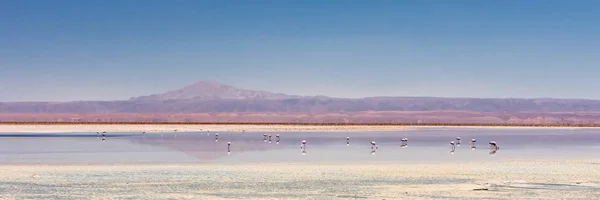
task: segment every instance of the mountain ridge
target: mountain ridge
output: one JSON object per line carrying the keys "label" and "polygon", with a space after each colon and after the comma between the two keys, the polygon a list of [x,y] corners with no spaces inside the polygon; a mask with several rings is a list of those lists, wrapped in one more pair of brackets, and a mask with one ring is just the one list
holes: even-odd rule
{"label": "mountain ridge", "polygon": [[524,112],[600,112],[600,100],[580,99],[534,98],[474,98],[464,97],[460,98],[446,97],[405,97],[383,96],[356,98],[342,98],[319,95],[313,96],[303,96],[257,90],[242,89],[212,81],[201,81],[176,90],[171,90],[164,93],[133,97],[128,100],[110,101],[83,101],[61,102],[0,102],[0,113],[90,113],[181,113],[234,112],[277,112],[332,113],[375,111],[460,111],[509,113]]}
{"label": "mountain ridge", "polygon": [[173,100],[196,99],[253,99],[257,98],[260,99],[275,99],[296,98],[301,97],[296,95],[290,95],[259,90],[251,90],[238,88],[220,83],[215,81],[201,81],[194,84],[186,86],[180,89],[168,91],[164,93],[130,98],[130,100]]}
{"label": "mountain ridge", "polygon": [[[370,96],[350,98],[346,97],[334,97],[323,95],[309,95],[305,96],[283,93],[271,92],[263,90],[256,90],[239,88],[215,81],[200,81],[193,84],[185,86],[181,89],[171,90],[161,94],[155,94],[132,97],[128,100],[148,100],[146,99],[158,100],[161,98],[157,99],[147,98],[151,97],[176,95],[181,92],[186,93],[192,92],[197,93],[205,93],[197,95],[193,97],[206,97],[207,90],[213,90],[212,92],[207,92],[213,95],[210,99],[246,99],[241,97],[252,98],[252,96],[247,94],[260,94],[271,98],[263,98],[266,99],[274,99],[297,98],[314,98],[337,99],[356,99],[379,98],[416,98],[423,99],[427,98],[444,99],[515,99],[538,100],[566,100],[568,101],[575,100],[579,101],[584,100],[596,101],[596,99],[572,98],[554,98],[550,97],[530,98],[511,97],[507,98],[495,97],[448,97],[426,96]],[[227,92],[235,93],[236,92],[243,93],[238,96],[233,98],[230,96],[221,96],[215,97],[214,95],[217,95],[214,90],[219,88],[231,90]],[[192,98],[162,98],[163,100],[178,99],[194,99]],[[224,91],[220,91],[222,95]]]}

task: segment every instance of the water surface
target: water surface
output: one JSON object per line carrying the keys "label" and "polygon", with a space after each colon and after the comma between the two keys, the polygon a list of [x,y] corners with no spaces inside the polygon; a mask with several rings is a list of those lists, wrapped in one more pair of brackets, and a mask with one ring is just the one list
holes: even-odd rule
{"label": "water surface", "polygon": [[[600,132],[596,129],[522,129],[424,128],[415,131],[395,132],[351,132],[329,133],[279,133],[281,141],[277,144],[276,133],[271,133],[271,142],[263,140],[263,133],[235,133],[219,132],[218,138],[212,133],[107,133],[105,142],[95,133],[30,134],[0,134],[0,164],[26,164],[30,163],[49,164],[120,164],[143,163],[196,163],[233,164],[282,162],[305,163],[366,163],[389,162],[454,162],[507,159],[548,158],[597,158],[600,145]],[[455,137],[461,137],[462,144],[451,154],[450,141],[457,142]],[[490,151],[488,142],[494,140],[501,148],[494,153]],[[306,151],[304,155],[300,147],[302,139],[307,141]],[[401,138],[408,138],[408,146],[401,149]],[[378,148],[376,152],[372,152],[370,141],[376,141]],[[476,150],[471,150],[470,139],[476,139]],[[228,154],[227,147],[229,141],[232,145]],[[346,145],[346,137],[350,137],[350,144]]]}

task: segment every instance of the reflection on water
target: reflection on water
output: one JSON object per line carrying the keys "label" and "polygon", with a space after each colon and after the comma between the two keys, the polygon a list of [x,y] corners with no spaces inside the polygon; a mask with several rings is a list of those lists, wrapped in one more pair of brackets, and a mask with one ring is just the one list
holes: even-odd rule
{"label": "reflection on water", "polygon": [[488,153],[493,155],[497,153],[498,149],[493,149]]}
{"label": "reflection on water", "polygon": [[[272,134],[256,133],[184,133],[180,132],[168,133],[145,133],[133,134],[107,133],[100,139],[98,133],[64,134],[0,134],[0,163],[6,163],[208,163],[289,162],[376,162],[454,161],[521,158],[595,158],[594,151],[600,144],[600,134],[596,134],[597,130],[587,129],[572,131],[567,130],[505,129],[424,129],[410,132],[321,133],[276,133],[274,140]],[[483,141],[490,141],[490,152],[476,151],[476,140]],[[461,137],[473,138],[468,148],[460,147]],[[293,153],[298,147],[301,143],[301,154]],[[411,148],[406,148],[409,136],[411,140]],[[454,156],[448,156],[448,140],[450,140],[450,153]],[[307,148],[309,142],[311,150],[309,155]],[[499,146],[494,146],[491,141],[496,141]],[[364,155],[366,151],[370,151],[369,156]],[[501,151],[496,147],[503,146]]]}

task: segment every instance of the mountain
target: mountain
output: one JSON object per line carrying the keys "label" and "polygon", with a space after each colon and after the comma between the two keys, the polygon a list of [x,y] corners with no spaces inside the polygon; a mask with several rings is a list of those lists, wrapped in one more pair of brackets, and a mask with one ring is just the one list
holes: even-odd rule
{"label": "mountain", "polygon": [[192,99],[201,100],[236,99],[281,99],[298,98],[301,96],[295,96],[278,93],[275,93],[263,91],[256,91],[236,88],[231,86],[212,81],[202,81],[178,90],[169,91],[165,93],[131,98],[130,100],[148,100],[153,101],[176,100],[188,100]]}
{"label": "mountain", "polygon": [[[301,96],[253,90],[241,89],[211,81],[203,81],[177,90],[169,91],[165,93],[138,97],[120,101],[86,101],[64,102],[0,102],[0,114],[5,114],[3,120],[16,119],[20,116],[27,116],[32,120],[37,120],[46,115],[71,114],[94,116],[93,120],[103,119],[107,116],[127,115],[142,116],[144,120],[157,121],[171,120],[173,114],[230,113],[238,113],[231,116],[242,116],[252,115],[261,119],[266,119],[263,114],[255,113],[279,113],[274,116],[284,117],[282,113],[298,113],[299,119],[288,118],[292,121],[300,121],[316,117],[336,121],[342,118],[331,119],[317,115],[335,116],[339,114],[360,113],[362,117],[346,117],[342,119],[348,120],[377,122],[385,119],[389,121],[427,119],[433,115],[439,116],[444,115],[444,120],[454,121],[466,120],[465,113],[474,118],[470,121],[504,121],[518,118],[518,116],[526,116],[526,120],[559,122],[585,118],[587,122],[593,121],[598,115],[592,114],[600,111],[600,100],[560,99],[552,99],[546,98],[534,99],[512,98],[507,99],[495,98],[453,98],[431,97],[376,97],[354,98],[335,98],[323,96]],[[210,117],[202,120],[245,120],[236,118],[220,118]],[[181,120],[193,121],[200,118],[181,118]],[[386,117],[375,117],[375,112]],[[416,112],[420,114],[411,114]]]}
{"label": "mountain", "polygon": [[0,103],[0,113],[194,113],[217,112],[305,112],[318,113],[329,112],[333,113],[344,112],[379,111],[457,111],[511,113],[520,112],[600,112],[600,101],[592,100],[533,99],[486,99],[464,98],[402,97],[378,97],[354,99],[311,97],[303,97],[284,99],[272,99],[256,98],[238,99],[206,98],[178,99],[156,100],[145,98],[121,101],[88,101],[66,102],[16,102]]}

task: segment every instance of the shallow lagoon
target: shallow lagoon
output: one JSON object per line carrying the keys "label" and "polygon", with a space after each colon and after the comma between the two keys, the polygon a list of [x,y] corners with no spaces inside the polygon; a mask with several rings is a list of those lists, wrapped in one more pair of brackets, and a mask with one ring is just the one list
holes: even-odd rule
{"label": "shallow lagoon", "polygon": [[[297,163],[332,163],[423,162],[444,162],[477,161],[512,159],[560,159],[564,158],[577,159],[597,158],[600,145],[600,131],[596,129],[524,129],[424,128],[419,130],[400,132],[379,132],[303,133],[279,133],[281,140],[277,145],[275,134],[272,134],[271,143],[263,141],[263,133],[220,133],[216,142],[214,133],[108,133],[104,142],[94,133],[35,134],[31,133],[17,134],[0,134],[0,164],[126,164],[145,163],[149,164],[166,163],[174,164],[195,163],[230,164],[286,162]],[[462,137],[462,144],[456,147],[454,154],[450,154],[450,141],[456,141],[454,137]],[[493,139],[501,148],[494,154],[490,154],[489,143]],[[307,140],[306,155],[302,154],[300,146],[302,140]],[[377,141],[378,150],[372,155],[370,141]],[[401,139],[405,137],[409,139],[407,148],[401,148]],[[477,139],[475,151],[470,148],[470,142],[473,138]],[[232,142],[231,153],[227,154],[227,142]],[[350,137],[350,145],[346,145],[346,137]]]}

